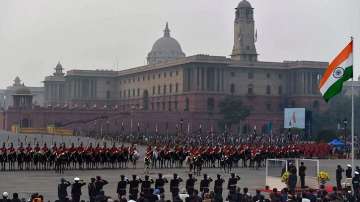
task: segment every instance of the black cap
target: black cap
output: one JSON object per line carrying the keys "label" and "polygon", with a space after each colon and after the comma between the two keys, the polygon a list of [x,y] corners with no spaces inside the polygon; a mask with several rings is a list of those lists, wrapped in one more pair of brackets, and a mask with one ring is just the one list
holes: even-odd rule
{"label": "black cap", "polygon": [[204,176],[205,179],[207,176],[207,174],[202,175]]}
{"label": "black cap", "polygon": [[222,176],[219,174],[217,174],[217,177],[220,178]]}
{"label": "black cap", "polygon": [[162,173],[159,173],[158,176],[161,177],[162,177]]}

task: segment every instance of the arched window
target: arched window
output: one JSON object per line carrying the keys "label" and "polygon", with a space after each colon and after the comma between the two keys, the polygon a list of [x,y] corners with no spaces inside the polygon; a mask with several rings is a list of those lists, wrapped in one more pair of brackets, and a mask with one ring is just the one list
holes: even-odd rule
{"label": "arched window", "polygon": [[235,93],[235,84],[231,84],[230,87],[230,93],[233,94]]}
{"label": "arched window", "polygon": [[208,98],[207,101],[207,109],[209,112],[213,111],[215,107],[215,103],[214,98]]}

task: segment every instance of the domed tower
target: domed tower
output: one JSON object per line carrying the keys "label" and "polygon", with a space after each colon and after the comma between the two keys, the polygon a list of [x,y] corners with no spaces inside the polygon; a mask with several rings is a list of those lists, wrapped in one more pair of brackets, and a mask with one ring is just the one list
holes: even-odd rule
{"label": "domed tower", "polygon": [[63,68],[60,62],[61,61],[59,61],[55,68],[54,76],[64,76],[65,74],[63,72]]}
{"label": "domed tower", "polygon": [[236,9],[235,15],[234,30],[234,43],[231,58],[235,60],[246,61],[257,61],[257,53],[255,45],[255,23],[253,13],[253,9],[250,3],[246,0],[242,0],[238,5]]}
{"label": "domed tower", "polygon": [[152,48],[151,52],[148,53],[147,59],[147,63],[150,64],[154,64],[179,58],[181,58],[185,57],[185,54],[184,54],[178,41],[170,36],[170,30],[168,26],[168,23],[166,23],[166,27],[165,28],[163,37],[157,40],[154,44]]}

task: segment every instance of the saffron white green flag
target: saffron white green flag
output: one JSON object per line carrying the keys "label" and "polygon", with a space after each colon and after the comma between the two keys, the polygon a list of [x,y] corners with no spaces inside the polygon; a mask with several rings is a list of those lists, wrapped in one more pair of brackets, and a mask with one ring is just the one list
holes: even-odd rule
{"label": "saffron white green flag", "polygon": [[351,41],[336,57],[330,64],[326,70],[320,82],[320,91],[322,95],[326,102],[336,95],[342,91],[343,83],[353,77],[353,41]]}

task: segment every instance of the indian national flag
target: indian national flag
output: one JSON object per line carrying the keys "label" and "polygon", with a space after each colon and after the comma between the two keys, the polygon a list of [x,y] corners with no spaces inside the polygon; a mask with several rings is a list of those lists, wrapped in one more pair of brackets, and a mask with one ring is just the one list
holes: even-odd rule
{"label": "indian national flag", "polygon": [[326,70],[320,82],[320,91],[324,98],[327,103],[333,96],[334,96],[341,92],[343,85],[343,83],[353,77],[353,41],[351,41],[336,57],[330,64]]}

